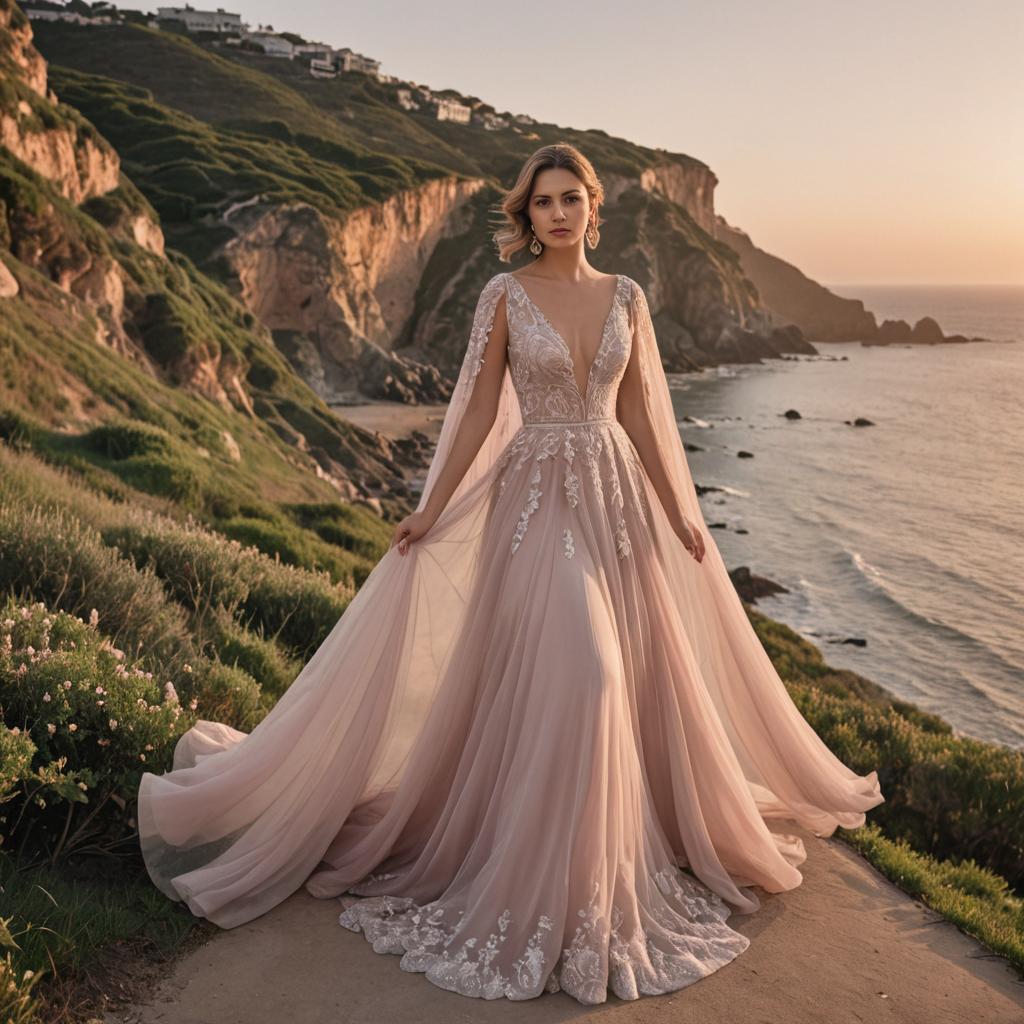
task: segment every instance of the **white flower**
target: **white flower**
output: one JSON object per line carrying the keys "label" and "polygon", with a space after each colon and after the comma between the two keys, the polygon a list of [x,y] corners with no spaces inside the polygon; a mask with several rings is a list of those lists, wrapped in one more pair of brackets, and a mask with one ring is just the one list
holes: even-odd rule
{"label": "white flower", "polygon": [[71,722],[68,726],[69,732],[73,732],[77,731],[77,724]]}
{"label": "white flower", "polygon": [[177,692],[172,682],[168,681],[164,686],[165,701],[171,703],[178,703],[179,700]]}
{"label": "white flower", "polygon": [[197,707],[198,702],[196,698],[193,698],[189,703],[189,708],[194,711]]}
{"label": "white flower", "polygon": [[95,689],[95,692],[100,695],[102,695],[106,693],[105,689],[101,686],[97,685]]}
{"label": "white flower", "polygon": [[93,608],[90,613],[88,624],[93,627],[97,626],[99,617],[97,609]]}
{"label": "white flower", "polygon": [[111,730],[116,729],[118,724],[117,719],[111,718],[108,723]]}
{"label": "white flower", "polygon": [[52,735],[56,732],[57,726],[52,723],[47,723],[47,730],[50,735]]}
{"label": "white flower", "polygon": [[21,731],[19,727],[15,727],[9,730],[12,735],[20,735]]}
{"label": "white flower", "polygon": [[72,684],[71,680],[65,680],[62,685],[65,690],[68,690],[72,688]]}
{"label": "white flower", "polygon": [[42,698],[44,702],[50,702],[52,699],[51,695],[49,692],[45,692]]}
{"label": "white flower", "polygon": [[144,762],[146,761],[146,756],[143,752],[139,754],[139,759]]}

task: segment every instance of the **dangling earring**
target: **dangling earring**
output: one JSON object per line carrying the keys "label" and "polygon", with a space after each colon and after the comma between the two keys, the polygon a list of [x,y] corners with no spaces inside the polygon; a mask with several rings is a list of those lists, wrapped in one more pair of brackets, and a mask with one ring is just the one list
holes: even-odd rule
{"label": "dangling earring", "polygon": [[529,246],[530,251],[533,255],[538,256],[543,252],[543,245],[537,237],[533,226],[531,223],[531,232],[533,235],[533,239]]}
{"label": "dangling earring", "polygon": [[598,244],[600,235],[595,222],[591,221],[586,231],[585,236],[587,242],[593,250]]}

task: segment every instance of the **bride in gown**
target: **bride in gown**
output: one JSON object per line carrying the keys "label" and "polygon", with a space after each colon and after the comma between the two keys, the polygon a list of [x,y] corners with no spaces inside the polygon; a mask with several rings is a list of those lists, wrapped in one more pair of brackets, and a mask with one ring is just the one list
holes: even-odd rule
{"label": "bride in gown", "polygon": [[585,155],[561,143],[534,152],[501,205],[507,225],[495,235],[503,261],[528,244],[538,259],[523,271],[492,275],[479,294],[464,360],[417,510],[399,524],[391,547],[275,708],[250,734],[201,719],[178,741],[171,772],[143,775],[137,800],[141,846],[151,878],[167,895],[226,929],[258,917],[300,888],[341,902],[340,923],[440,987],[469,996],[522,1000],[561,990],[585,1005],[675,991],[727,965],[750,945],[727,918],[759,908],[755,887],[774,894],[801,884],[802,839],[767,827],[771,819],[791,819],[820,837],[865,823],[865,811],[882,802],[876,771],[860,777],[834,756],[799,713],[753,631],[702,516],[679,436],[644,289],[629,276],[600,274],[586,263],[584,243],[595,246],[602,187]]}

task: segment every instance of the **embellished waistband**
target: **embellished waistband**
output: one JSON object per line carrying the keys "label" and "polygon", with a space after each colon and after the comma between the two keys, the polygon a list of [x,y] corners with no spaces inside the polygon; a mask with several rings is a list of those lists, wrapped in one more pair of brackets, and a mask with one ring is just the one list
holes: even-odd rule
{"label": "embellished waistband", "polygon": [[554,426],[570,426],[583,427],[593,425],[609,424],[618,423],[617,417],[597,417],[588,419],[571,421],[559,420],[523,421],[522,428],[542,428]]}

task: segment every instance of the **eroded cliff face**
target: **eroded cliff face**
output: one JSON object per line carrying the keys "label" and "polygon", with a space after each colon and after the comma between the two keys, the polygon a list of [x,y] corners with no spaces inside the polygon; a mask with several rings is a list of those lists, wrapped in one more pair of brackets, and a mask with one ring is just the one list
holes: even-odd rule
{"label": "eroded cliff face", "polygon": [[714,189],[719,181],[710,168],[696,160],[689,158],[682,160],[668,161],[640,172],[638,184],[642,190],[661,195],[670,202],[684,208],[704,231],[713,235],[715,222]]}
{"label": "eroded cliff face", "polygon": [[117,153],[74,111],[62,105],[48,85],[45,60],[32,45],[32,32],[28,21],[12,6],[0,6],[0,74],[4,74],[10,92],[6,101],[0,105],[0,144],[56,186],[62,195],[77,205],[92,196],[102,195],[118,186],[120,163]]}
{"label": "eroded cliff face", "polygon": [[46,97],[47,83],[46,65],[43,58],[32,45],[32,32],[27,18],[20,11],[15,11],[12,5],[0,5],[0,58],[11,60],[16,77],[39,96]]}
{"label": "eroded cliff face", "polygon": [[[0,103],[0,147],[9,153],[10,173],[4,206],[3,233],[5,244],[21,262],[39,271],[95,315],[95,341],[136,360],[143,355],[125,327],[125,271],[102,234],[91,234],[75,216],[72,209],[122,188],[119,155],[79,113],[61,102],[48,86],[46,62],[32,44],[31,26],[21,11],[8,0],[0,5],[0,72],[5,80],[4,102]],[[162,257],[164,244],[161,229],[135,192],[140,208],[130,209],[127,201],[108,204],[111,234],[128,236],[148,251]],[[2,292],[9,297],[19,290],[15,273],[5,267]],[[33,187],[32,173],[45,180],[53,190]],[[55,194],[68,202],[65,207]]]}
{"label": "eroded cliff face", "polygon": [[449,391],[437,368],[393,351],[416,310],[418,289],[426,267],[440,242],[466,230],[467,204],[484,186],[483,181],[443,178],[362,209],[342,220],[332,218],[306,203],[271,206],[255,204],[240,208],[226,220],[237,233],[224,250],[238,280],[241,300],[272,330],[279,345],[318,393],[330,402],[345,402],[361,395],[403,401],[442,401]]}

